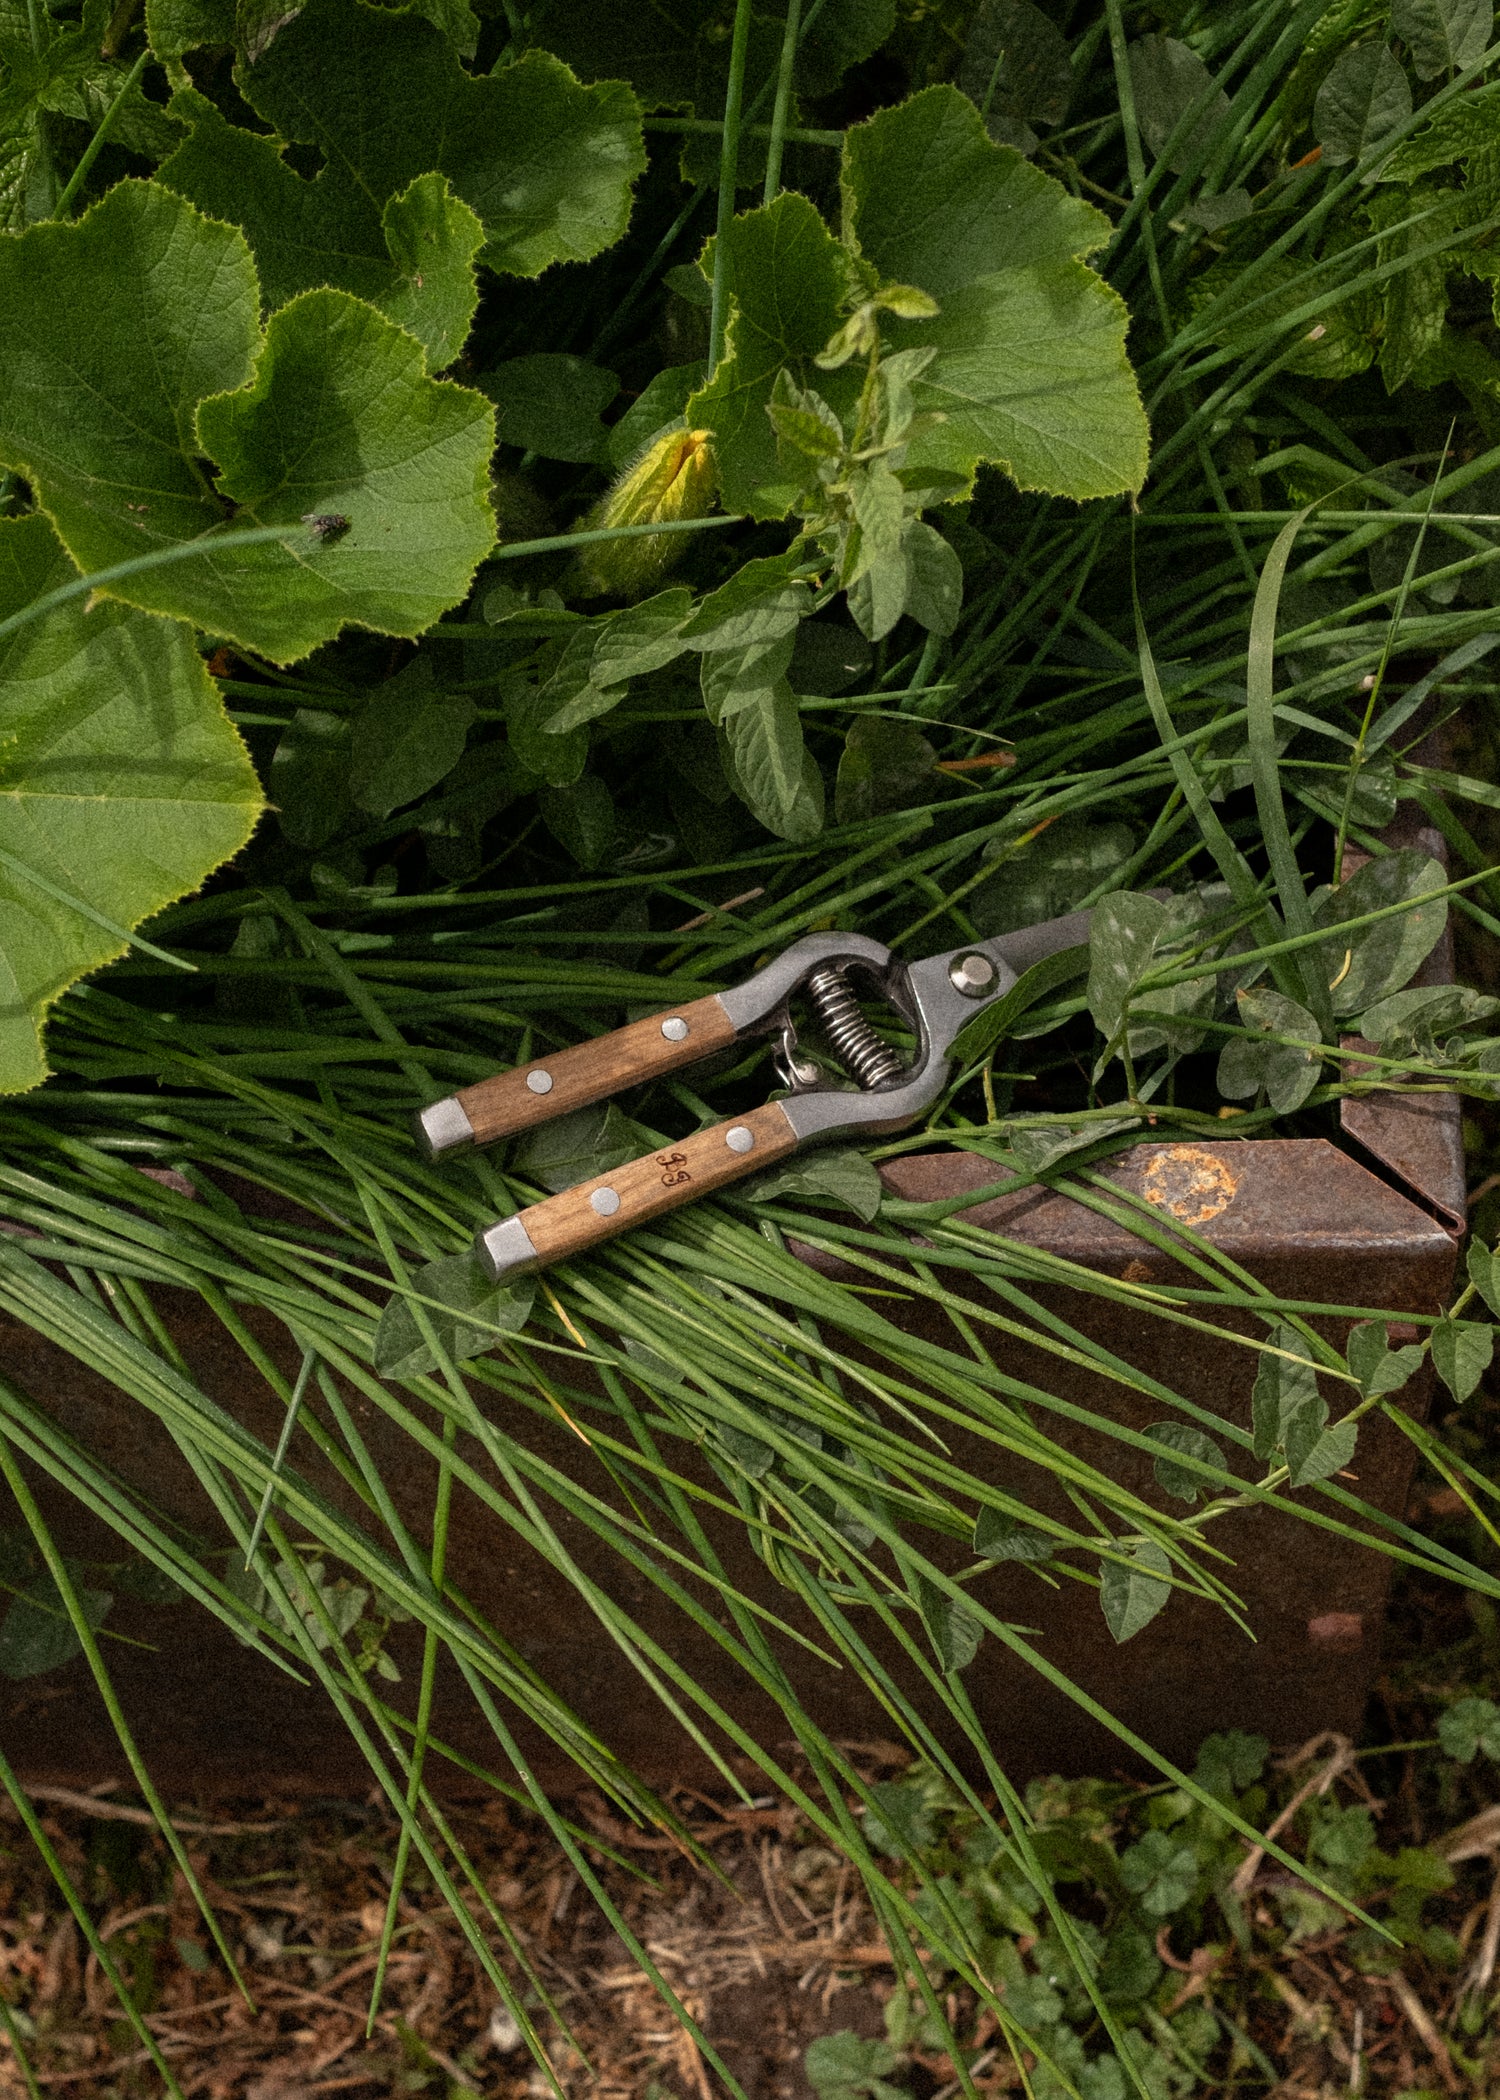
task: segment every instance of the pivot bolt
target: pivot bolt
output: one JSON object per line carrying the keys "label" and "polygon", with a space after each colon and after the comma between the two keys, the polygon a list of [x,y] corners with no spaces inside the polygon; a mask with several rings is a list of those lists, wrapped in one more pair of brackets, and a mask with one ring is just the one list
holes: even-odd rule
{"label": "pivot bolt", "polygon": [[985,955],[978,953],[967,953],[954,958],[949,967],[950,982],[961,995],[970,998],[987,998],[996,986],[998,974],[995,964]]}

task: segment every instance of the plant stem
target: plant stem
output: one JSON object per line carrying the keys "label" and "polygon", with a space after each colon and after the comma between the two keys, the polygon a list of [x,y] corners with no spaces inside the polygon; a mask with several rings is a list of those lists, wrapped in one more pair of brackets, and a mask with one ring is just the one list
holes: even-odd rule
{"label": "plant stem", "polygon": [[[787,14],[773,110],[763,198],[765,204],[770,206],[779,191],[784,142],[787,136],[787,120],[790,108],[793,70],[799,41],[801,0],[787,0]],[[798,137],[815,137],[819,135],[798,133]]]}
{"label": "plant stem", "polygon": [[[723,120],[679,117],[666,115],[648,117],[643,122],[644,131],[675,134],[722,135],[724,128]],[[837,149],[843,146],[846,134],[841,130],[819,130],[793,127],[782,131],[780,137],[791,142],[815,144]],[[778,137],[774,124],[755,124],[745,121],[739,127],[740,138],[764,138],[775,142]]]}
{"label": "plant stem", "polygon": [[[55,174],[47,125],[48,121],[47,111],[37,108],[34,119],[37,155],[43,170],[46,189],[51,192],[55,185]],[[47,38],[44,32],[42,0],[27,0],[27,18],[32,54],[40,72],[46,54]],[[50,212],[41,216],[51,216]]]}
{"label": "plant stem", "polygon": [[126,98],[138,82],[151,55],[149,44],[140,52],[110,105],[104,114],[54,206],[50,217],[62,220],[67,217],[73,201],[107,140],[114,122]]}
{"label": "plant stem", "polygon": [[710,380],[722,356],[724,344],[728,233],[734,216],[745,67],[752,16],[751,0],[737,0],[724,112],[707,366]]}
{"label": "plant stem", "polygon": [[[293,540],[300,523],[261,527],[210,535],[162,549],[78,578],[37,599],[0,623],[0,641],[62,605],[126,579],[208,553]],[[505,559],[555,551],[598,541],[716,528],[744,522],[739,514],[592,530],[512,543],[492,550],[490,559]]]}

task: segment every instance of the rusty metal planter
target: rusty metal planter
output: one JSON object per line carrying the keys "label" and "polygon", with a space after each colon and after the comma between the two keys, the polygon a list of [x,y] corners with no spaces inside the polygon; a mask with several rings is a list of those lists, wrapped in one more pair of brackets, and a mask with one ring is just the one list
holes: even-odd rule
{"label": "rusty metal planter", "polygon": [[[1033,1627],[1048,1658],[1146,1740],[1181,1760],[1214,1728],[1251,1727],[1282,1741],[1357,1726],[1378,1657],[1390,1562],[1291,1517],[1250,1510],[1215,1529],[1257,1638],[1250,1640],[1218,1608],[1184,1597],[1124,1648],[1112,1642],[1089,1587],[1047,1588],[1010,1564],[981,1579],[986,1602]],[[1449,1295],[1464,1204],[1458,1104],[1451,1096],[1382,1096],[1344,1104],[1345,1147],[1322,1139],[1139,1145],[1111,1165],[1120,1184],[1197,1228],[1280,1295],[1402,1313],[1436,1313]],[[366,1768],[322,1694],[295,1685],[204,1615],[121,1604],[110,1626],[153,1645],[111,1644],[109,1660],[127,1712],[160,1782],[180,1792],[340,1791],[367,1784]],[[574,1594],[472,1502],[460,1504],[449,1555],[454,1581],[615,1749],[655,1780],[702,1776],[700,1760]],[[101,1380],[24,1327],[0,1320],[0,1371],[49,1406],[68,1430],[158,1506],[192,1524],[206,1517],[197,1489],[168,1443]],[[982,1721],[1011,1773],[1112,1771],[1127,1761],[1117,1741],[992,1640],[964,1679]],[[1253,1354],[1066,1287],[1037,1295],[1131,1363],[1234,1422],[1248,1427]],[[9,1754],[28,1778],[81,1785],[119,1774],[123,1763],[80,1662],[53,1676],[0,1689],[0,1728]],[[968,1221],[1114,1276],[1169,1280],[1168,1257],[1064,1194],[1035,1186],[979,1204]],[[580,1561],[748,1727],[779,1745],[786,1726],[709,1639],[670,1609],[646,1580],[565,1519],[560,1529]],[[158,1303],[203,1390],[270,1441],[281,1409],[196,1297],[162,1291]],[[1160,1409],[1107,1380],[1022,1344],[1004,1343],[1006,1369],[1074,1404],[1142,1428]],[[359,1423],[405,1517],[422,1536],[432,1502],[432,1467],[371,1405],[354,1402]],[[889,1736],[890,1723],[849,1674],[800,1660],[794,1666],[805,1701],[834,1737]],[[1377,1416],[1362,1431],[1357,1464],[1360,1497],[1390,1516],[1403,1513],[1414,1458],[1410,1441]],[[993,1168],[970,1154],[908,1156],[884,1170],[891,1191],[918,1201],[946,1200],[993,1183]],[[1053,1418],[1048,1431],[1141,1490],[1149,1485],[1149,1461],[1126,1446]],[[787,1602],[737,1529],[725,1522],[716,1539],[731,1577],[784,1612]],[[439,1732],[481,1764],[494,1765],[489,1733],[449,1685],[440,1699]],[[75,1553],[108,1557],[109,1536],[55,1497],[48,1509]],[[547,1456],[571,1470],[586,1462],[569,1431],[535,1427]],[[943,1340],[941,1309],[909,1300],[898,1316],[912,1332]],[[545,1781],[563,1788],[572,1773],[548,1744],[521,1733]],[[1005,1480],[1033,1504],[1062,1490],[1031,1467]],[[992,1448],[957,1436],[954,1459],[998,1479]],[[391,1643],[410,1687],[417,1650],[402,1629]],[[357,1507],[330,1472],[309,1472],[352,1516]],[[285,1361],[287,1337],[261,1323],[263,1344]],[[1429,1389],[1416,1380],[1401,1403],[1423,1413]],[[1423,977],[1442,982],[1452,958],[1440,949]]]}

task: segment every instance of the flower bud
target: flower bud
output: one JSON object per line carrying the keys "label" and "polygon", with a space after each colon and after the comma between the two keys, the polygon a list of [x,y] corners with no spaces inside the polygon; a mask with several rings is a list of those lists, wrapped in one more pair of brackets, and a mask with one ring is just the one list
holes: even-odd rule
{"label": "flower bud", "polygon": [[[718,486],[710,432],[674,426],[651,441],[580,524],[585,529],[672,522],[703,517],[711,510]],[[671,533],[593,543],[578,550],[578,566],[588,590],[632,601],[644,595],[685,553],[687,535]]]}

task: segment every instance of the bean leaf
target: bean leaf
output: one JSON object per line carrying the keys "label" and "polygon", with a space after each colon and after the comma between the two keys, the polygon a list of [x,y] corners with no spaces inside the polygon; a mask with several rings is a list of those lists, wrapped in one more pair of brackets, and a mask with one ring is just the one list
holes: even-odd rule
{"label": "bean leaf", "polygon": [[919,1607],[943,1669],[950,1672],[961,1672],[973,1661],[982,1642],[985,1630],[981,1622],[961,1601],[926,1578],[918,1578]]}
{"label": "bean leaf", "polygon": [[756,1178],[745,1191],[750,1200],[758,1202],[796,1198],[830,1201],[848,1209],[867,1223],[877,1215],[884,1193],[878,1170],[865,1154],[851,1147],[825,1147]]}
{"label": "bean leaf", "polygon": [[1182,174],[1208,157],[1231,110],[1227,94],[1216,86],[1206,64],[1189,46],[1169,36],[1147,35],[1129,46],[1129,65],[1136,109],[1144,141],[1153,156],[1161,157],[1175,132],[1192,110],[1198,112],[1176,140],[1166,165]]}
{"label": "bean leaf", "polygon": [[1380,1319],[1357,1322],[1351,1329],[1346,1343],[1346,1354],[1349,1366],[1366,1398],[1401,1391],[1422,1364],[1423,1352],[1419,1345],[1409,1344],[1393,1350],[1389,1347],[1386,1323]]}
{"label": "bean leaf", "polygon": [[1405,71],[1381,39],[1353,45],[1339,54],[1318,92],[1314,108],[1314,131],[1327,162],[1334,166],[1357,160],[1410,117],[1412,109],[1412,91]]}
{"label": "bean leaf", "polygon": [[982,1557],[996,1561],[1032,1561],[1049,1559],[1057,1549],[1057,1542],[1046,1534],[1026,1525],[1009,1514],[991,1506],[984,1506],[978,1511],[973,1538],[973,1551]]}
{"label": "bean leaf", "polygon": [[1432,1329],[1432,1359],[1437,1373],[1457,1401],[1463,1402],[1473,1393],[1491,1362],[1493,1353],[1494,1329],[1486,1323],[1449,1318],[1440,1322]]}
{"label": "bean leaf", "polygon": [[[14,1681],[34,1677],[63,1666],[83,1651],[61,1595],[50,1573],[44,1573],[12,1599],[0,1625],[0,1674]],[[103,1623],[113,1604],[113,1593],[81,1584],[70,1564],[69,1571],[85,1622],[94,1630]]]}
{"label": "bean leaf", "polygon": [[[424,1305],[422,1310],[449,1357],[456,1363],[493,1349],[501,1334],[520,1331],[529,1316],[535,1287],[530,1277],[503,1285],[492,1284],[470,1252],[427,1263],[411,1272],[411,1289],[425,1298],[440,1300],[440,1306]],[[377,1328],[374,1351],[375,1369],[383,1376],[404,1381],[437,1370],[437,1360],[421,1331],[410,1299],[398,1293],[388,1301]]]}
{"label": "bean leaf", "polygon": [[1407,43],[1418,78],[1425,80],[1468,66],[1485,51],[1495,27],[1492,0],[1392,0],[1390,12],[1391,31]]}
{"label": "bean leaf", "polygon": [[[1149,1426],[1144,1433],[1166,1453],[1174,1453],[1225,1470],[1226,1460],[1221,1447],[1203,1431],[1190,1424],[1168,1421]],[[1189,1504],[1196,1503],[1200,1492],[1214,1492],[1216,1484],[1205,1479],[1202,1473],[1165,1454],[1153,1461],[1153,1472],[1158,1483],[1167,1493]]]}
{"label": "bean leaf", "polygon": [[1163,1549],[1153,1541],[1143,1540],[1122,1549],[1128,1557],[1124,1563],[1112,1560],[1099,1562],[1101,1606],[1109,1629],[1117,1642],[1126,1642],[1157,1616],[1171,1596],[1171,1561]]}
{"label": "bean leaf", "polygon": [[556,1193],[622,1165],[653,1148],[656,1139],[611,1102],[579,1110],[540,1125],[519,1142],[514,1161],[516,1171]]}
{"label": "bean leaf", "polygon": [[418,656],[373,693],[354,722],[350,755],[350,787],[357,806],[380,818],[425,794],[449,774],[462,755],[476,709],[465,696],[438,691],[429,659]]}

